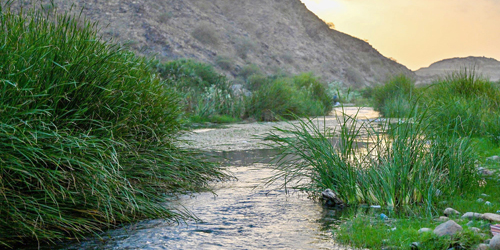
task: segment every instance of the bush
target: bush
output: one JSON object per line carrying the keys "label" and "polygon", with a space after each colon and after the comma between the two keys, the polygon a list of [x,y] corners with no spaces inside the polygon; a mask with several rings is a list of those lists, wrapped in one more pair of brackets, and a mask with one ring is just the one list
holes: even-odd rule
{"label": "bush", "polygon": [[[392,78],[387,82],[383,85],[377,86],[373,89],[373,101],[374,109],[378,111],[383,115],[387,117],[394,117],[390,115],[401,115],[408,114],[410,110],[402,110],[402,108],[413,106],[415,99],[415,88],[414,81],[406,75],[399,75]],[[394,105],[398,103],[405,105],[402,106]],[[390,110],[395,107],[398,110]],[[408,102],[411,105],[407,105]]]}
{"label": "bush", "polygon": [[218,46],[219,44],[219,37],[218,33],[211,24],[207,23],[199,23],[192,32],[191,35],[197,40],[206,45],[214,46]]}
{"label": "bush", "polygon": [[158,67],[160,74],[165,80],[167,84],[177,90],[182,96],[182,105],[187,113],[187,116],[197,116],[203,120],[210,120],[212,116],[221,115],[226,115],[235,118],[240,118],[243,107],[243,101],[240,96],[235,95],[231,88],[231,84],[224,75],[217,73],[214,68],[210,65],[189,60],[182,59],[161,64]]}
{"label": "bush", "polygon": [[225,178],[218,167],[201,159],[200,153],[175,147],[180,125],[179,97],[151,73],[152,63],[116,46],[100,41],[93,24],[88,22],[81,28],[78,18],[56,14],[49,22],[44,12],[25,10],[22,15],[15,14],[5,7],[0,7],[1,38],[0,57],[0,204],[0,244],[7,246],[33,239],[52,242],[69,238],[78,238],[88,233],[95,233],[102,228],[143,218],[163,218],[176,220],[189,214],[174,209],[164,203],[166,192],[193,191],[205,186],[209,180]]}
{"label": "bush", "polygon": [[250,87],[255,90],[247,102],[246,117],[254,117],[259,120],[271,121],[281,118],[292,119],[298,116],[315,116],[327,114],[332,108],[332,99],[327,93],[325,85],[321,83],[312,74],[308,73],[292,77],[261,77],[255,76],[250,79]]}

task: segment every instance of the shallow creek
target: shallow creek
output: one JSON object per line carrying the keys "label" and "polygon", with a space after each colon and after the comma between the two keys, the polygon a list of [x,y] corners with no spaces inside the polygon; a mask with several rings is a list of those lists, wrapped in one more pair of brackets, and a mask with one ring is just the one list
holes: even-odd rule
{"label": "shallow creek", "polygon": [[195,214],[202,222],[189,221],[179,225],[160,220],[145,221],[107,232],[102,235],[103,239],[91,240],[63,247],[62,249],[349,249],[335,243],[330,229],[333,224],[338,223],[342,212],[337,210],[325,207],[319,202],[309,199],[306,194],[289,189],[287,194],[284,189],[278,189],[278,184],[269,186],[264,185],[264,178],[271,176],[272,172],[265,162],[273,152],[269,150],[261,149],[257,150],[224,152],[219,154],[228,160],[229,169],[238,180],[215,184],[216,195],[207,192],[191,196],[181,196],[177,202]]}
{"label": "shallow creek", "polygon": [[[279,188],[279,182],[266,187],[265,179],[273,174],[268,163],[274,152],[262,146],[261,142],[258,138],[280,123],[235,124],[225,129],[197,130],[185,139],[192,141],[194,146],[201,149],[213,151],[227,160],[228,170],[238,179],[236,180],[214,184],[215,194],[209,192],[182,196],[175,201],[180,207],[184,207],[198,217],[199,221],[188,221],[178,225],[162,220],[150,220],[137,223],[114,230],[110,230],[102,234],[102,239],[94,239],[75,244],[59,246],[60,249],[351,249],[335,243],[331,227],[339,223],[342,213],[349,213],[348,210],[341,211],[323,206],[320,202],[309,199],[305,193],[294,190]],[[331,128],[337,125],[335,117],[331,116],[318,119],[318,123]],[[379,116],[371,109],[361,109],[364,118],[373,118]],[[360,112],[356,108],[350,112]]]}

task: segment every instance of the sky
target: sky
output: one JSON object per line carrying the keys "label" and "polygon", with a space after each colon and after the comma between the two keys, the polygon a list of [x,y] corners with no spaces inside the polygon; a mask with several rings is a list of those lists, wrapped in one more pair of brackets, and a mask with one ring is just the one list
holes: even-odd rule
{"label": "sky", "polygon": [[433,63],[440,60],[453,57],[484,56],[500,60],[500,0],[301,0],[306,6],[320,18],[327,22],[333,22],[336,30],[367,41],[384,56],[394,58],[400,63],[413,70],[428,66]]}

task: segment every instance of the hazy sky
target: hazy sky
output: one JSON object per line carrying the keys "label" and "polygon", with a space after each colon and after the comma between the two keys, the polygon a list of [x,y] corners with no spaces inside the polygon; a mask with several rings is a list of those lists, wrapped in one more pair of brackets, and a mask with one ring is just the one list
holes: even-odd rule
{"label": "hazy sky", "polygon": [[428,66],[432,63],[447,58],[473,56],[485,56],[500,59],[500,0],[301,0],[306,6],[323,20],[334,23],[337,30],[362,39],[367,39],[370,44],[386,57],[392,57],[412,70]]}

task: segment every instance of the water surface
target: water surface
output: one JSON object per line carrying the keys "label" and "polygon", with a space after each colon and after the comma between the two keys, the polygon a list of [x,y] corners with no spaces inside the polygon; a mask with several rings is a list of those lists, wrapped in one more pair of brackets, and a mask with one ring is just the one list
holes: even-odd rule
{"label": "water surface", "polygon": [[195,214],[202,222],[189,221],[179,225],[160,220],[144,221],[115,230],[111,230],[103,234],[103,239],[96,239],[65,247],[63,249],[349,249],[339,246],[334,242],[330,226],[338,222],[339,212],[334,209],[324,207],[320,202],[316,202],[310,199],[303,193],[291,189],[287,195],[283,189],[277,189],[277,184],[269,186],[263,185],[265,178],[271,176],[272,172],[265,162],[273,152],[269,150],[252,150],[248,151],[221,152],[222,156],[228,159],[229,169],[239,180],[214,184],[214,190],[217,195],[210,193],[203,193],[192,196],[181,196],[177,202]]}

